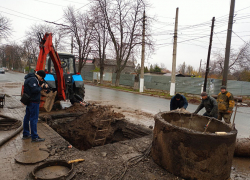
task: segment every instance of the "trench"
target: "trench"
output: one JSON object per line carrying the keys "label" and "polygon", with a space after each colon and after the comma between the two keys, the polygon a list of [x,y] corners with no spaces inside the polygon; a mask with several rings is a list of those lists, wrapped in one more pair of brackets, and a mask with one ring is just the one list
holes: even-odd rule
{"label": "trench", "polygon": [[111,106],[103,106],[94,104],[90,104],[88,107],[84,107],[76,105],[69,108],[57,114],[43,115],[39,117],[46,122],[52,128],[73,146],[80,150],[86,150],[96,146],[101,146],[106,144],[115,143],[121,141],[129,140],[142,137],[151,134],[152,130],[143,126],[134,124],[130,122],[125,118],[123,114],[115,112],[111,110]]}

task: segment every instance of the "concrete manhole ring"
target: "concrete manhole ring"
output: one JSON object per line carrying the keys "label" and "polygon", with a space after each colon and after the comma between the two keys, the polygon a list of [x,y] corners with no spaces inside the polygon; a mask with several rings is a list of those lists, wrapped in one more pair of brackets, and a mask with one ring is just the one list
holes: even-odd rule
{"label": "concrete manhole ring", "polygon": [[41,150],[33,149],[26,151],[20,153],[15,156],[16,163],[17,162],[23,164],[33,164],[43,161],[49,157],[49,153],[45,151]]}
{"label": "concrete manhole ring", "polygon": [[153,134],[152,151],[151,150],[152,157],[157,164],[163,167],[169,172],[185,179],[200,179],[204,180],[219,179],[224,180],[230,177],[232,161],[234,152],[237,133],[237,130],[233,129],[228,125],[216,119],[198,115],[193,116],[189,113],[181,113],[169,112],[161,112],[155,115],[155,125]]}
{"label": "concrete manhole ring", "polygon": [[72,179],[75,175],[75,173],[74,168],[72,162],[70,165],[67,161],[63,160],[50,160],[34,168],[34,170],[30,173],[28,175],[26,179],[27,180],[59,180],[63,179],[64,180],[68,180]]}

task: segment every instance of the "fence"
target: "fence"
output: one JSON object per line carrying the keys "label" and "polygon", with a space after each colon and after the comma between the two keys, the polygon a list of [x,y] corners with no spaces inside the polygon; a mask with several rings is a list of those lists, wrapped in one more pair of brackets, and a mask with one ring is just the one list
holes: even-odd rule
{"label": "fence", "polygon": [[[176,77],[176,92],[192,94],[196,94],[197,95],[201,93],[203,86],[204,82],[204,78],[182,77]],[[170,76],[156,75],[145,75],[144,78],[144,85],[146,89],[154,89],[168,91],[170,90],[171,78]],[[246,95],[250,95],[250,82],[230,80],[228,80],[227,85],[227,89],[233,94],[239,96]],[[220,92],[220,88],[222,83],[222,80],[216,79],[211,79],[209,78],[207,82],[207,92],[212,95],[213,94],[217,94]],[[131,74],[121,74],[119,84],[122,85],[133,87],[134,85],[135,75]],[[87,80],[92,81],[95,79],[99,80],[101,76],[97,73],[91,72],[82,72],[82,75],[83,79]],[[115,73],[104,73],[104,81],[112,81],[113,85],[115,83],[116,75]]]}

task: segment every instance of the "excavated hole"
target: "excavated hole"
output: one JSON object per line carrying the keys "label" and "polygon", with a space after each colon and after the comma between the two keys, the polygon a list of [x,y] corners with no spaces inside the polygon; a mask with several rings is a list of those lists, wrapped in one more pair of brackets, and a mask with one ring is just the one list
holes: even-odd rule
{"label": "excavated hole", "polygon": [[92,104],[87,107],[84,107],[76,105],[67,109],[65,112],[57,114],[40,116],[41,119],[46,121],[51,127],[72,145],[80,150],[86,150],[96,146],[100,146],[106,144],[143,137],[152,133],[151,129],[138,125],[133,124],[125,120],[124,114],[116,113],[111,110],[111,106],[104,106]]}

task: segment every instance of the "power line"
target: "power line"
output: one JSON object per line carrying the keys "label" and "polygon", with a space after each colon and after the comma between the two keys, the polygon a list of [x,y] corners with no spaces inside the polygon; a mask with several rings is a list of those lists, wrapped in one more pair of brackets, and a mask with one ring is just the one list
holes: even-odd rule
{"label": "power line", "polygon": [[26,14],[13,10],[2,6],[0,6],[0,8],[3,8],[8,10],[11,11],[24,15],[30,17],[43,21],[42,19],[36,17]]}
{"label": "power line", "polygon": [[221,44],[222,45],[224,46],[220,40],[217,35],[217,32],[216,34],[214,30],[214,33],[217,38]]}
{"label": "power line", "polygon": [[239,36],[233,31],[232,31],[235,35],[239,37],[241,40],[247,44],[249,43],[246,42]]}
{"label": "power line", "polygon": [[250,8],[250,6],[247,7],[236,11],[236,12],[244,10],[248,8]]}
{"label": "power line", "polygon": [[52,3],[46,2],[39,0],[32,0],[35,1],[39,2],[53,5],[57,6],[66,7],[66,6],[61,5]]}
{"label": "power line", "polygon": [[[14,16],[21,18],[27,19],[28,20],[37,21],[37,20],[24,17],[17,15],[6,12],[2,11],[0,12],[4,13]],[[38,19],[41,21],[44,21],[42,20]]]}
{"label": "power line", "polygon": [[[89,3],[84,5],[77,9],[75,10],[77,11],[86,6],[92,3],[92,2]],[[63,17],[55,21],[52,22],[56,22],[62,19],[63,19]]]}

